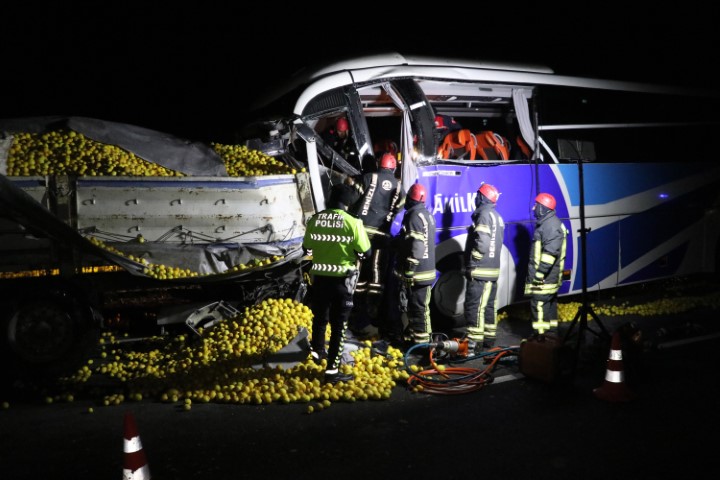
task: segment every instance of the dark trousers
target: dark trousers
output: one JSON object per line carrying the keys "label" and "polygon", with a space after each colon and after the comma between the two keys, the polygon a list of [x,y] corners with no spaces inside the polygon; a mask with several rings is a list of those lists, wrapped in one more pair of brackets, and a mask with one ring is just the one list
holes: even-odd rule
{"label": "dark trousers", "polygon": [[389,260],[391,253],[387,247],[387,238],[381,235],[371,236],[372,254],[361,262],[360,275],[354,299],[355,303],[358,307],[354,311],[350,321],[350,329],[359,331],[368,325],[378,326],[378,317],[382,311],[382,304],[384,300],[386,283],[389,272]]}
{"label": "dark trousers", "polygon": [[405,287],[408,299],[407,310],[408,326],[414,343],[426,343],[430,341],[430,334],[432,331],[429,304],[431,296],[431,285],[419,286],[415,285],[409,288]]}
{"label": "dark trousers", "polygon": [[353,294],[357,277],[356,273],[352,278],[348,277],[337,277],[314,275],[313,280],[313,289],[311,309],[313,313],[313,319],[311,345],[314,351],[321,352],[325,350],[325,339],[328,323],[331,330],[330,339],[328,348],[327,369],[331,370],[340,367],[341,355],[344,345],[348,319],[353,307]]}
{"label": "dark trousers", "polygon": [[400,341],[404,328],[402,318],[402,312],[400,302],[400,280],[394,273],[390,272],[387,276],[378,314],[375,325],[377,326],[380,336],[389,340]]}
{"label": "dark trousers", "polygon": [[464,307],[465,331],[470,339],[480,344],[485,343],[489,345],[493,345],[496,337],[497,319],[497,281],[477,279],[471,279],[466,282],[466,287]]}

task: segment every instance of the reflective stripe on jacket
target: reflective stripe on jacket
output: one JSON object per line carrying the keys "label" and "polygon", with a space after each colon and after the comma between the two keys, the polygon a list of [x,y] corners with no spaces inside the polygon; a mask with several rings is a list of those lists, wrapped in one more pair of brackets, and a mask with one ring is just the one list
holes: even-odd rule
{"label": "reflective stripe on jacket", "polygon": [[435,261],[435,241],[436,227],[434,217],[421,202],[406,209],[400,233],[400,250],[398,256],[398,273],[402,275],[406,269],[414,270],[415,284],[420,286],[433,284],[436,278]]}
{"label": "reflective stripe on jacket", "polygon": [[307,250],[312,251],[313,262],[310,273],[326,276],[345,276],[349,270],[356,270],[357,253],[365,253],[371,248],[370,241],[362,221],[354,217],[345,211],[338,209],[327,209],[314,215],[308,222],[302,246]]}
{"label": "reflective stripe on jacket", "polygon": [[502,249],[504,234],[504,222],[492,203],[482,203],[472,214],[473,223],[468,234],[465,251],[467,266],[474,279],[491,280],[497,280],[500,272],[500,256]]}
{"label": "reflective stripe on jacket", "polygon": [[[553,294],[558,291],[562,283],[562,271],[565,259],[568,230],[557,217],[555,211],[550,211],[544,217],[537,221],[531,246],[527,277],[524,291],[525,295],[541,294]],[[533,279],[541,283],[533,285]]]}

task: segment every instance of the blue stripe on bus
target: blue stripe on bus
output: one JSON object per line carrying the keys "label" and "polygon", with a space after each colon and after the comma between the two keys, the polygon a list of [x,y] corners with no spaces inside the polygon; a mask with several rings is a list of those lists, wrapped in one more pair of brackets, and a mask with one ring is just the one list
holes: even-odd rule
{"label": "blue stripe on bus", "polygon": [[621,265],[626,266],[698,222],[702,220],[705,213],[705,209],[711,206],[713,197],[717,195],[717,186],[713,185],[702,189],[697,190],[673,199],[667,203],[625,218],[621,222],[620,232],[623,238],[631,239],[623,243]]}
{"label": "blue stripe on bus", "polygon": [[[707,171],[707,164],[683,164],[680,170],[677,164],[656,163],[651,165],[638,163],[632,164],[583,164],[585,205],[600,205],[627,197],[680,180],[685,177],[693,176]],[[559,164],[558,168],[565,183],[571,204],[579,205],[580,201],[577,165],[573,164]]]}
{"label": "blue stripe on bus", "polygon": [[[586,236],[588,251],[588,286],[595,285],[617,270],[625,268],[670,240],[677,235],[702,220],[706,207],[712,204],[712,199],[718,187],[713,185],[702,189],[694,191],[653,208],[624,218],[601,228],[593,229]],[[657,259],[650,265],[632,276],[635,282],[655,277],[673,275],[682,258],[675,258],[670,262],[668,254],[659,251]],[[582,270],[579,264],[573,288],[578,289],[582,288],[581,279]],[[687,251],[686,246],[674,250],[674,256],[684,255]]]}

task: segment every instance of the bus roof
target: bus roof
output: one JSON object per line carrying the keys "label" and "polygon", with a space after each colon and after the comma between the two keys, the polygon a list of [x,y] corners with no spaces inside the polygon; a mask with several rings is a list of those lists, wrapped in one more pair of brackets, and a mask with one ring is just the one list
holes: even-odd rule
{"label": "bus roof", "polygon": [[686,88],[593,78],[558,75],[549,67],[538,65],[514,63],[485,62],[476,60],[427,56],[406,56],[395,52],[383,54],[373,55],[345,59],[313,69],[304,69],[298,72],[278,90],[272,92],[273,97],[259,103],[258,107],[295,89],[301,88],[293,110],[295,114],[300,114],[307,103],[318,95],[335,88],[348,85],[374,83],[400,78],[430,79],[446,83],[449,89],[455,84],[462,83],[466,84],[484,82],[511,85],[550,85],[636,92],[687,95],[705,95],[717,97],[718,93]]}
{"label": "bus roof", "polygon": [[525,72],[553,74],[553,70],[547,66],[515,63],[511,62],[492,62],[455,58],[445,58],[425,56],[407,56],[394,52],[392,53],[380,54],[343,60],[333,63],[310,73],[310,78],[318,78],[328,74],[346,70],[355,71],[360,69],[393,66],[422,67],[429,69],[433,67],[479,69]]}

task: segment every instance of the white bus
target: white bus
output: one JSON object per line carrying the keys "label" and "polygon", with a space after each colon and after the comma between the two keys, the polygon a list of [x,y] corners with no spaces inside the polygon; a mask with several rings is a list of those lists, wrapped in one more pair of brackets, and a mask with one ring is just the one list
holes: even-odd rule
{"label": "white bus", "polygon": [[[373,167],[372,159],[383,151],[396,149],[400,153],[402,182],[406,190],[414,181],[425,184],[437,225],[437,281],[433,290],[433,317],[457,321],[462,315],[464,288],[462,256],[475,194],[482,181],[495,185],[502,194],[496,207],[506,221],[499,292],[500,307],[520,301],[534,222],[531,209],[538,192],[549,192],[558,200],[557,211],[570,233],[561,295],[581,293],[585,282],[589,291],[693,273],[720,271],[720,166],[715,139],[720,98],[716,92],[557,75],[548,67],[408,56],[393,53],[350,60],[296,75],[285,90],[274,94],[271,102],[260,103],[257,113],[268,119],[253,126],[263,127],[263,136],[249,145],[308,167],[314,185],[315,208],[323,208],[328,185]],[[361,161],[347,159],[324,143],[320,134],[342,116],[348,119]],[[581,209],[584,215],[587,272],[582,272]]]}

